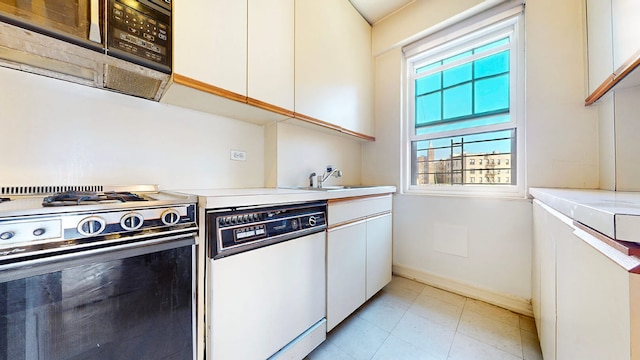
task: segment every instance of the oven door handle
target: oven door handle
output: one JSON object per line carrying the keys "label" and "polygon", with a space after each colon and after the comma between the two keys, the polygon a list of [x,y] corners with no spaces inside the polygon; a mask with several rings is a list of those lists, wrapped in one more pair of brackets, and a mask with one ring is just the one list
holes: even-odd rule
{"label": "oven door handle", "polygon": [[0,265],[0,283],[28,277],[40,275],[61,270],[61,269],[96,262],[104,262],[143,255],[181,247],[196,245],[195,234],[180,234],[182,235],[166,236],[154,238],[143,241],[116,245],[93,249],[83,250],[59,255],[45,256],[28,260],[21,260],[6,264]]}

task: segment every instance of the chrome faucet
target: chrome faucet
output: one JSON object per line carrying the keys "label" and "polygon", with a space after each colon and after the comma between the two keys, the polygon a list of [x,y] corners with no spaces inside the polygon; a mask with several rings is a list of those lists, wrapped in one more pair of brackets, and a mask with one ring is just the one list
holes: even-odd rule
{"label": "chrome faucet", "polygon": [[317,177],[318,181],[317,180],[317,185],[318,189],[323,187],[323,183],[327,180],[332,176],[336,178],[338,178],[342,176],[342,171],[338,169],[334,169],[331,165],[327,165],[325,174],[324,175],[320,175]]}

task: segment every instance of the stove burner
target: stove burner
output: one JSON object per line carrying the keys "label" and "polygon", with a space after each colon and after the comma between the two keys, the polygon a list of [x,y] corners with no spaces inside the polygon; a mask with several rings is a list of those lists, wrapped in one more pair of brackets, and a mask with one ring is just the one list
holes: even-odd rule
{"label": "stove burner", "polygon": [[118,203],[136,201],[148,201],[137,194],[135,194],[128,192],[113,192],[115,191],[101,193],[80,191],[67,191],[65,192],[57,193],[44,198],[42,205],[46,207],[62,206],[85,205],[103,203]]}

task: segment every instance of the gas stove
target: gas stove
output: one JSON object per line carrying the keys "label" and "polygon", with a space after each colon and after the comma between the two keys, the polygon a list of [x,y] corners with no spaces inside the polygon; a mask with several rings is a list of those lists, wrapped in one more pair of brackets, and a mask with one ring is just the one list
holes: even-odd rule
{"label": "gas stove", "polygon": [[0,198],[5,199],[0,202],[0,261],[10,257],[54,251],[71,247],[84,246],[98,242],[105,243],[120,243],[135,238],[143,238],[176,232],[193,231],[197,230],[196,215],[197,196],[161,191],[155,186],[121,186],[57,187],[55,192],[47,193],[36,193],[42,189],[48,189],[52,187],[18,188],[0,188]]}

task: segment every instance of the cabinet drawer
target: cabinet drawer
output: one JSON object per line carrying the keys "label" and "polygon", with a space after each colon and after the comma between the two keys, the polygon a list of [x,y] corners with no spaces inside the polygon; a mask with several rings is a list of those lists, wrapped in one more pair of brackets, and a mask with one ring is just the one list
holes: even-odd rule
{"label": "cabinet drawer", "polygon": [[330,226],[358,219],[392,210],[392,195],[386,195],[373,197],[359,198],[348,200],[338,200],[329,202],[328,213],[328,225]]}

